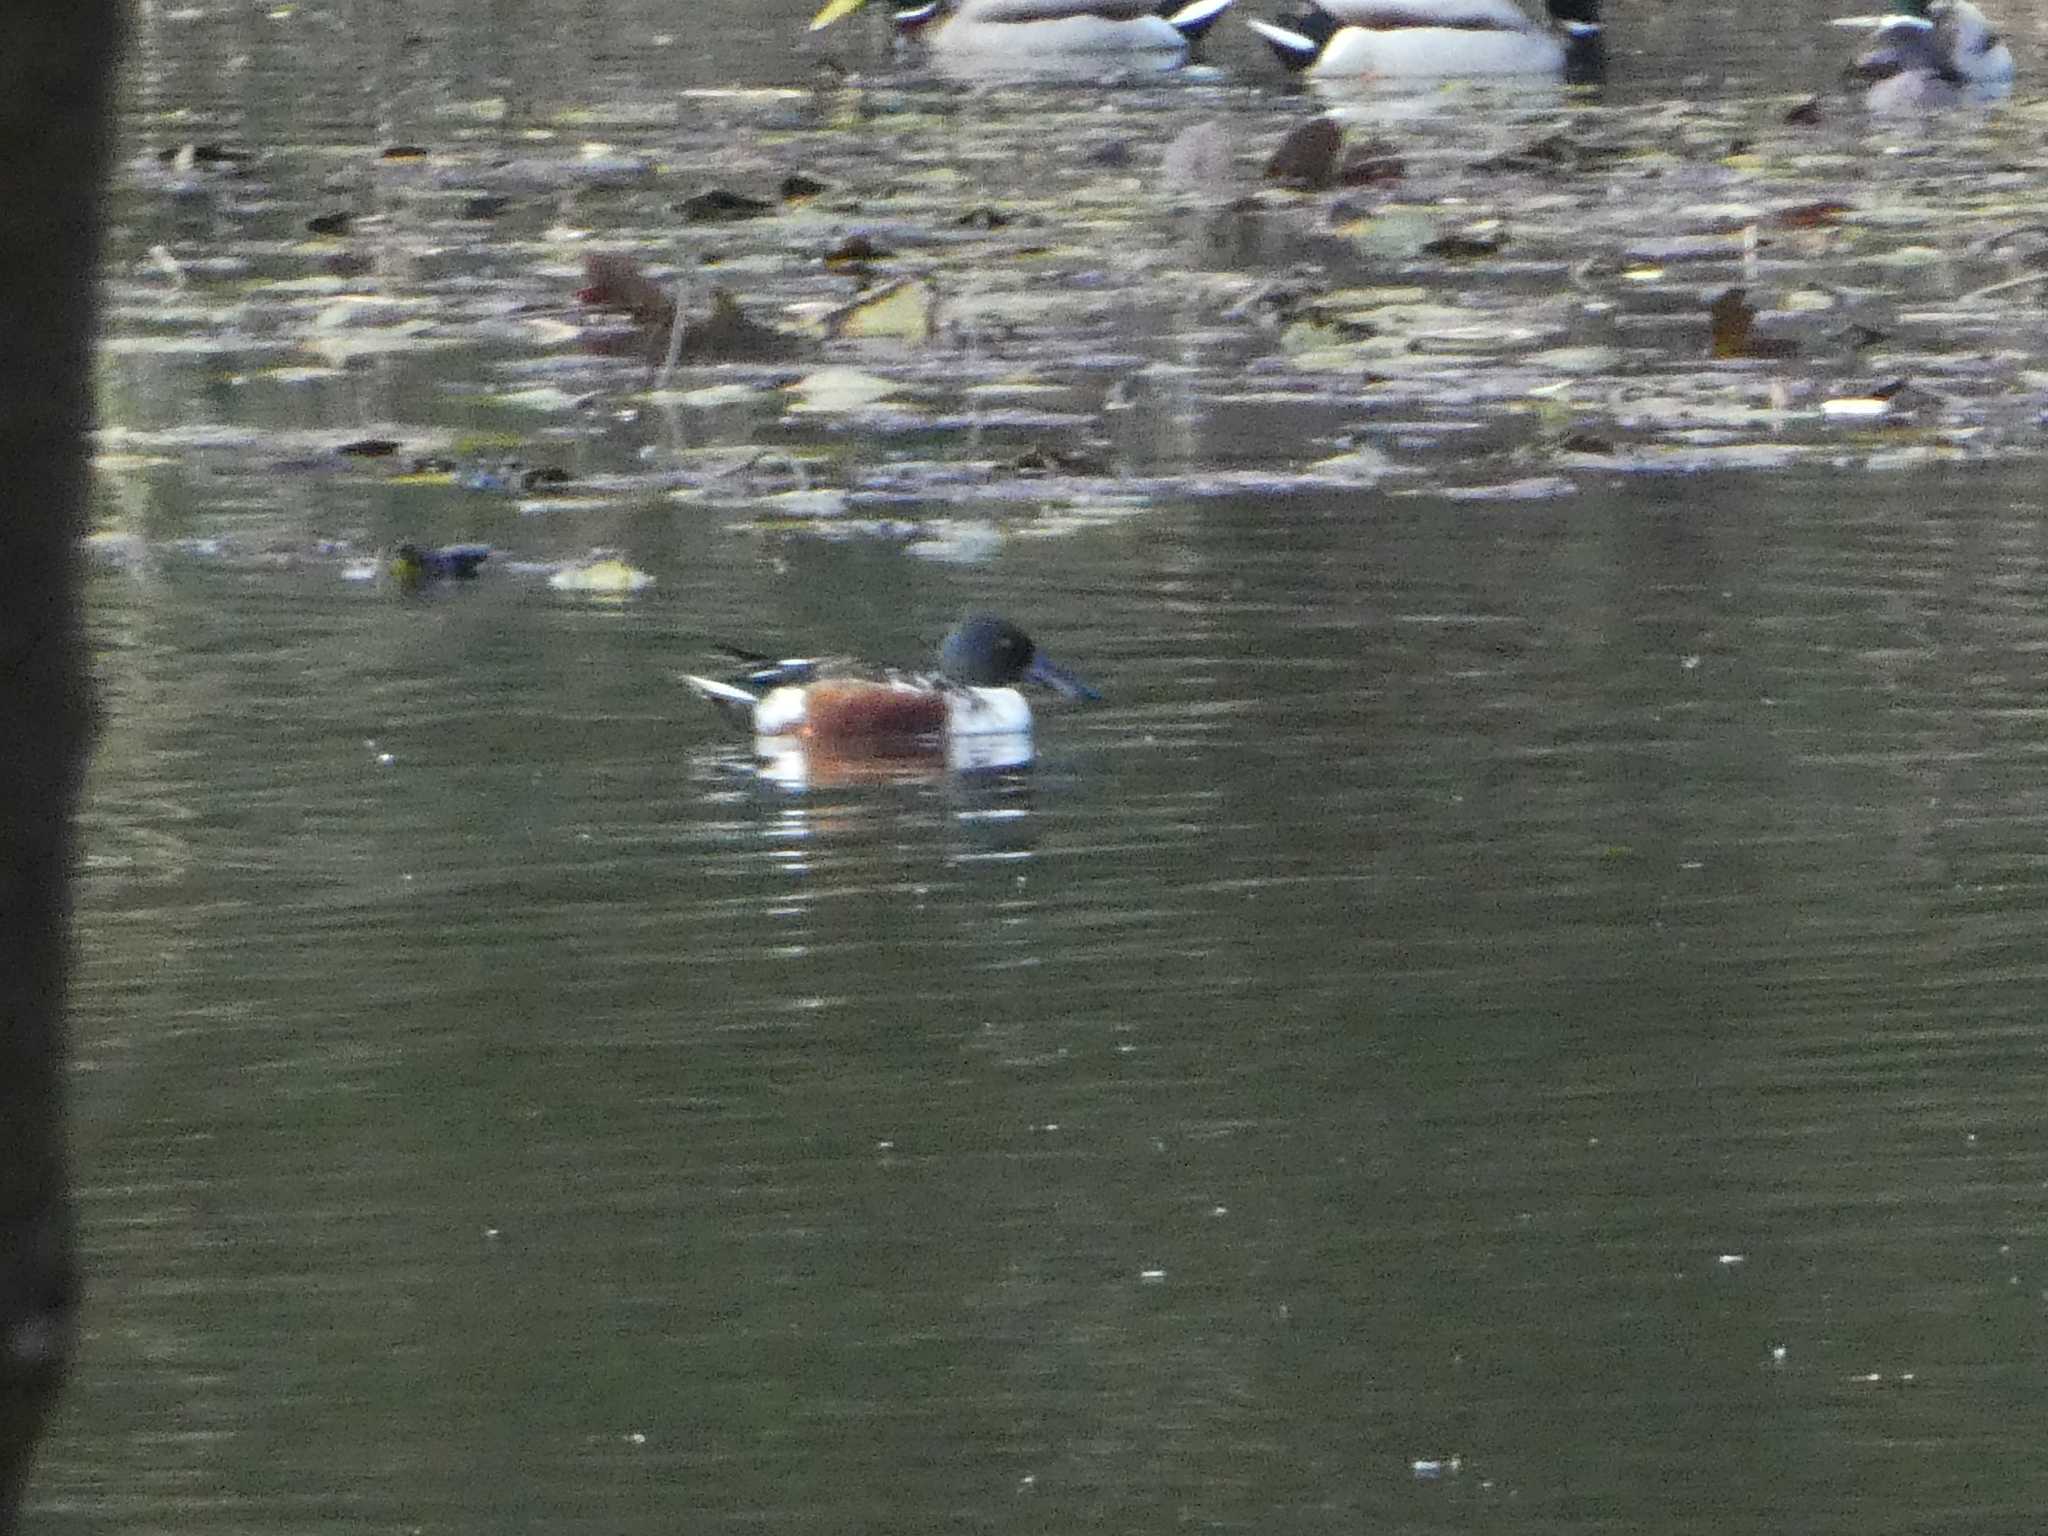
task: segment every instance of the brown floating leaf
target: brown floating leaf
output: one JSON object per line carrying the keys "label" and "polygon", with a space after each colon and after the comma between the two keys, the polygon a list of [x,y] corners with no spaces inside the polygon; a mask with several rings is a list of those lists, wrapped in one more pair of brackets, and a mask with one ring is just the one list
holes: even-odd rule
{"label": "brown floating leaf", "polygon": [[713,188],[676,204],[675,209],[686,222],[699,223],[732,222],[762,216],[773,211],[773,205],[767,201],[722,188]]}
{"label": "brown floating leaf", "polygon": [[349,233],[354,216],[345,210],[315,216],[307,221],[306,228],[313,234],[327,236],[341,236]]}
{"label": "brown floating leaf", "polygon": [[[586,286],[576,295],[583,304],[625,312],[633,321],[637,331],[630,348],[658,362],[668,356],[677,313],[668,288],[645,275],[636,259],[622,252],[588,254],[585,263]],[[801,355],[807,348],[801,339],[748,318],[727,289],[713,290],[711,312],[701,320],[686,320],[674,350],[677,362],[776,361]]]}
{"label": "brown floating leaf", "polygon": [[568,472],[558,466],[538,466],[523,470],[518,477],[520,489],[533,494],[548,494],[571,483],[573,479]]}
{"label": "brown floating leaf", "polygon": [[407,161],[427,158],[429,152],[426,147],[413,144],[399,144],[386,147],[380,154],[380,158],[386,161]]}
{"label": "brown floating leaf", "polygon": [[1810,96],[1791,107],[1784,115],[1783,122],[1793,126],[1817,126],[1823,119],[1820,98],[1816,96]]}
{"label": "brown floating leaf", "polygon": [[1343,146],[1343,131],[1334,117],[1322,116],[1297,126],[1285,135],[1266,163],[1263,176],[1270,182],[1295,190],[1323,190],[1335,185]]}
{"label": "brown floating leaf", "polygon": [[1109,466],[1105,460],[1084,450],[1067,449],[1052,445],[1038,444],[1027,449],[1009,463],[1010,470],[1021,477],[1033,478],[1054,474],[1099,476],[1109,474]]}
{"label": "brown floating leaf", "polygon": [[681,362],[772,361],[795,357],[807,350],[801,339],[747,318],[732,293],[722,288],[713,290],[711,313],[702,320],[687,322],[677,357]]}
{"label": "brown floating leaf", "polygon": [[1778,210],[1770,216],[1770,222],[1777,227],[1792,229],[1815,228],[1839,223],[1843,215],[1854,211],[1853,206],[1839,200],[1823,199]]}
{"label": "brown floating leaf", "polygon": [[674,306],[668,288],[647,277],[636,259],[624,253],[594,252],[585,257],[585,285],[576,296],[585,305],[626,312],[641,328],[660,332],[663,339],[674,322]]}
{"label": "brown floating leaf", "polygon": [[1603,169],[1625,158],[1629,151],[1622,145],[1582,143],[1566,132],[1555,132],[1538,138],[1524,147],[1476,162],[1472,169],[1483,172],[1575,173]]}
{"label": "brown floating leaf", "polygon": [[1447,231],[1421,246],[1422,253],[1449,259],[1475,259],[1498,254],[1506,240],[1505,227],[1498,220],[1491,220],[1460,230]]}
{"label": "brown floating leaf", "polygon": [[1754,334],[1754,323],[1757,312],[1747,301],[1745,288],[1736,287],[1724,291],[1710,306],[1711,335],[1710,356],[1717,359],[1788,357],[1796,352],[1796,345],[1788,339],[1762,337]]}
{"label": "brown floating leaf", "polygon": [[1405,166],[1391,141],[1376,138],[1357,144],[1347,146],[1337,172],[1337,182],[1346,187],[1370,186],[1401,180],[1405,175]]}
{"label": "brown floating leaf", "polygon": [[892,251],[878,246],[865,234],[857,233],[849,236],[837,247],[826,255],[824,259],[827,265],[843,265],[877,260],[893,255]]}
{"label": "brown floating leaf", "polygon": [[342,444],[334,451],[339,455],[353,457],[386,457],[395,454],[401,445],[396,440],[377,438],[366,438]]}
{"label": "brown floating leaf", "polygon": [[1611,456],[1616,450],[1612,441],[1592,433],[1580,430],[1575,430],[1565,434],[1557,443],[1561,451],[1592,455]]}
{"label": "brown floating leaf", "polygon": [[817,196],[828,189],[828,184],[804,173],[799,172],[786,175],[780,184],[779,191],[782,200],[790,202],[801,202]]}

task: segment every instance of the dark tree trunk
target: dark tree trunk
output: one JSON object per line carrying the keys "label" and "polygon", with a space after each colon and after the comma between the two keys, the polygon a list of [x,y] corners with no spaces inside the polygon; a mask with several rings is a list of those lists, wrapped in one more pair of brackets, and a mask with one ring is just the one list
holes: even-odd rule
{"label": "dark tree trunk", "polygon": [[85,489],[85,450],[103,191],[110,136],[110,83],[123,8],[113,0],[8,0],[0,69],[0,332],[0,1536],[13,1532],[32,1451],[71,1357],[77,1288],[63,1143],[61,1055],[75,802],[91,719],[80,627],[77,563]]}

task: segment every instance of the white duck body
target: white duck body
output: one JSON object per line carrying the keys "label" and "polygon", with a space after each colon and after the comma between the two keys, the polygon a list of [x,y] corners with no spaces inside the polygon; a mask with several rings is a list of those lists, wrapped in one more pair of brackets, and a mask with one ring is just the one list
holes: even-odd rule
{"label": "white duck body", "polygon": [[[1554,28],[1536,21],[1510,0],[1314,0],[1315,7],[1339,24],[1303,72],[1320,79],[1559,75],[1568,63],[1565,41]],[[1251,25],[1279,47],[1278,29],[1255,21]]]}
{"label": "white duck body", "polygon": [[1563,72],[1565,49],[1556,39],[1537,33],[1487,32],[1431,27],[1405,28],[1390,32],[1348,27],[1338,33],[1306,73],[1318,77],[1419,77],[1448,75],[1544,75]]}
{"label": "white duck body", "polygon": [[1011,23],[982,21],[963,15],[938,26],[932,40],[934,51],[946,57],[1003,60],[1057,56],[1105,56],[1111,60],[1141,62],[1152,68],[1169,69],[1178,66],[1188,54],[1187,40],[1162,17],[1152,15],[1125,20],[1083,15]]}
{"label": "white duck body", "polygon": [[[1191,45],[1233,0],[1191,0],[1165,16],[1157,0],[935,0],[908,10],[899,1],[894,21],[900,35],[919,37],[927,43],[936,62],[970,73],[1007,72],[1100,73],[1106,65],[1159,71],[1174,69],[1187,60]],[[867,0],[830,0],[811,24],[814,30],[862,7]]]}

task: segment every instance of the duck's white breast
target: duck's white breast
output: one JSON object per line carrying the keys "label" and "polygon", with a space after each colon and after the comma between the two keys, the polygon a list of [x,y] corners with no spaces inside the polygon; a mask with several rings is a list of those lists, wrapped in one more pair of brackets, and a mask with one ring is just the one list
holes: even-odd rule
{"label": "duck's white breast", "polygon": [[760,699],[755,709],[754,728],[757,736],[780,736],[793,734],[800,730],[806,717],[806,697],[804,687],[786,686],[772,689]]}
{"label": "duck's white breast", "polygon": [[1418,77],[1474,75],[1536,75],[1561,73],[1565,60],[1565,48],[1554,38],[1537,30],[1501,31],[1438,27],[1408,27],[1390,31],[1346,27],[1334,34],[1309,72],[1320,77]]}
{"label": "duck's white breast", "polygon": [[1163,18],[1152,14],[1124,21],[1087,14],[1018,22],[984,21],[962,14],[938,27],[931,46],[944,55],[1025,61],[1055,55],[1107,55],[1135,58],[1162,69],[1178,63],[1187,53],[1186,39]]}
{"label": "duck's white breast", "polygon": [[948,689],[948,740],[980,736],[1007,736],[1030,733],[1032,726],[1030,705],[1019,690],[1012,688],[976,688]]}

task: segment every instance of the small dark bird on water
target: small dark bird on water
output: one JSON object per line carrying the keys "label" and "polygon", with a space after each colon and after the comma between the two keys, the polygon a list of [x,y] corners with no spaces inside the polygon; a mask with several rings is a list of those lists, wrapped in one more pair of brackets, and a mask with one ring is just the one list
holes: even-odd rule
{"label": "small dark bird on water", "polygon": [[478,569],[491,554],[489,545],[467,544],[425,548],[407,541],[397,546],[390,559],[388,569],[393,580],[403,589],[413,591],[432,583],[450,579],[474,579]]}

